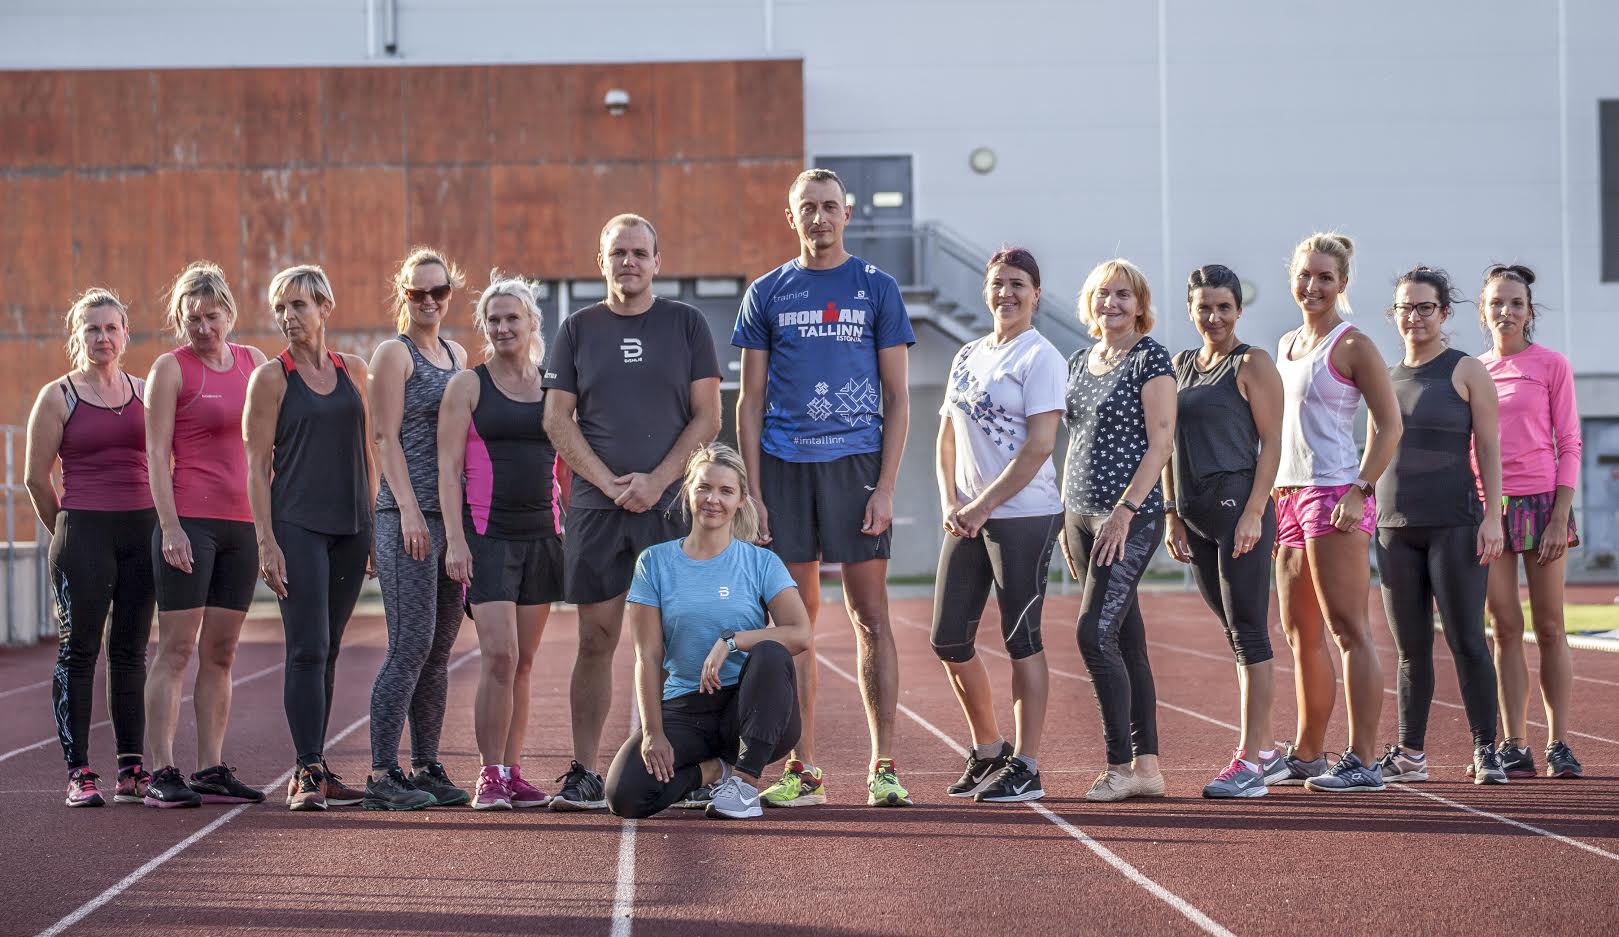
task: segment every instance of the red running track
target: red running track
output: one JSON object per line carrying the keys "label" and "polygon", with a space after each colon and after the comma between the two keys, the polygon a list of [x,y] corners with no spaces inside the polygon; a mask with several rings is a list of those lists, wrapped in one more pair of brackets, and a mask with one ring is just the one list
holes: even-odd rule
{"label": "red running track", "polygon": [[[955,934],[960,932],[1241,934],[1339,926],[1437,934],[1509,927],[1532,933],[1603,931],[1619,909],[1619,655],[1577,651],[1576,747],[1590,774],[1580,782],[1536,780],[1476,788],[1460,776],[1471,751],[1448,656],[1438,641],[1438,696],[1428,736],[1435,780],[1371,795],[1326,796],[1285,787],[1258,801],[1206,802],[1197,791],[1227,761],[1234,740],[1235,676],[1222,634],[1194,594],[1155,593],[1146,599],[1168,799],[1093,806],[1081,798],[1103,763],[1099,719],[1072,633],[1078,599],[1053,594],[1045,620],[1053,699],[1041,765],[1049,796],[1040,806],[955,803],[942,790],[959,772],[964,722],[927,643],[928,601],[894,602],[903,691],[897,758],[919,805],[906,811],[864,808],[865,723],[852,681],[854,645],[838,602],[823,604],[820,733],[832,804],[728,824],[680,811],[631,824],[603,815],[442,810],[400,815],[337,808],[322,814],[290,814],[275,793],[264,807],[160,811],[125,805],[82,811],[61,807],[64,774],[47,704],[51,648],[0,654],[0,698],[14,716],[0,727],[0,808],[10,867],[0,905],[0,933],[317,934],[709,934],[726,925],[777,925],[824,934]],[[286,775],[291,749],[281,711],[279,622],[258,617],[249,622],[239,660],[229,757],[247,781],[266,786]],[[341,658],[328,761],[351,780],[362,779],[369,759],[366,708],[384,637],[375,615],[355,620]],[[554,614],[535,668],[527,775],[558,775],[568,762],[567,683],[575,644],[572,612]],[[477,767],[470,712],[478,664],[470,627],[458,648],[442,756],[454,777],[470,783]],[[631,653],[627,639],[619,655],[609,742],[628,732]],[[981,631],[1008,731],[1011,727],[1006,670],[991,609]],[[1286,672],[1278,674],[1277,736],[1288,736],[1295,715]],[[92,745],[98,766],[111,775],[111,730],[98,729]],[[1372,609],[1391,689],[1395,657],[1375,600]],[[179,757],[191,756],[189,713],[182,721]],[[1389,694],[1382,726],[1392,741],[1396,714]],[[1328,746],[1344,740],[1341,700]]]}

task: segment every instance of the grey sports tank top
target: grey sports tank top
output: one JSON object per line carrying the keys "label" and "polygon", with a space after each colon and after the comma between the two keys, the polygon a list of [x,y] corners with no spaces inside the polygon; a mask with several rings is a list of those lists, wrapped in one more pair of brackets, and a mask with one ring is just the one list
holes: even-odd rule
{"label": "grey sports tank top", "polygon": [[1465,353],[1448,348],[1432,360],[1415,368],[1399,363],[1389,370],[1405,428],[1390,466],[1377,482],[1378,525],[1387,527],[1474,526],[1482,520],[1483,510],[1471,461],[1472,421],[1470,405],[1455,391],[1452,374]]}
{"label": "grey sports tank top", "polygon": [[[438,342],[451,363],[448,369],[441,368],[429,361],[406,335],[400,334],[397,339],[409,350],[413,363],[412,373],[405,383],[399,438],[413,492],[420,510],[425,513],[440,512],[438,492],[437,426],[440,403],[449,381],[460,368],[448,344],[441,337]],[[384,475],[376,502],[378,510],[398,510],[398,503]]]}
{"label": "grey sports tank top", "polygon": [[1251,407],[1238,388],[1238,375],[1242,357],[1251,346],[1242,343],[1206,372],[1197,368],[1197,350],[1186,350],[1176,356],[1177,414],[1174,457],[1177,501],[1191,501],[1218,484],[1224,475],[1253,476],[1260,442]]}

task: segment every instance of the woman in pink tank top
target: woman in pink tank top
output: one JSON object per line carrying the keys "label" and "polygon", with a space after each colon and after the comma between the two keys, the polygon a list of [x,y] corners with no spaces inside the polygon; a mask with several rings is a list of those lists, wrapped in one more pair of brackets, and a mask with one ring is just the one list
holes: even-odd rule
{"label": "woman in pink tank top", "polygon": [[[238,311],[222,269],[208,261],[190,263],[172,284],[167,321],[181,347],[156,359],[149,376],[147,449],[151,492],[158,518],[151,545],[158,609],[158,648],[146,686],[148,738],[155,770],[143,800],[150,807],[185,807],[205,803],[257,803],[265,795],[237,780],[223,758],[222,745],[231,703],[231,673],[240,631],[256,587],[257,548],[246,489],[246,461],[241,429],[248,377],[266,358],[258,349],[228,342]],[[200,650],[193,694],[197,728],[197,771],[187,779],[176,766],[174,743],[184,673],[195,649]]]}
{"label": "woman in pink tank top", "polygon": [[[105,631],[108,657],[108,696],[118,755],[117,801],[139,801],[146,791],[143,763],[145,654],[154,606],[149,542],[155,519],[147,479],[142,382],[125,373],[121,363],[128,341],[128,310],[112,291],[97,288],[80,295],[67,314],[68,350],[75,369],[41,388],[29,418],[25,482],[40,522],[51,532],[49,563],[61,641],[52,684],[53,709],[69,776],[66,806],[95,808],[105,803],[89,754],[94,671]],[[59,458],[62,466],[61,490],[52,481],[52,471]]]}

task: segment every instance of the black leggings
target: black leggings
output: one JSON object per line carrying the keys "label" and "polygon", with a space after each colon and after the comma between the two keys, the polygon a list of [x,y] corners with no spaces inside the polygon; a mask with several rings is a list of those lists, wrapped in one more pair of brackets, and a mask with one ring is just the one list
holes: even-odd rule
{"label": "black leggings", "polygon": [[1163,526],[1161,514],[1133,517],[1120,556],[1110,566],[1099,567],[1091,560],[1097,534],[1107,517],[1066,513],[1065,532],[1071,553],[1085,575],[1077,640],[1093,682],[1102,719],[1109,764],[1128,764],[1134,755],[1157,755],[1158,749],[1155,688],[1147,652],[1144,626],[1137,599],[1137,586],[1159,544]]}
{"label": "black leggings", "polygon": [[146,652],[155,606],[153,573],[149,545],[156,518],[154,509],[127,511],[62,510],[58,514],[48,556],[59,627],[59,651],[52,682],[52,702],[59,738],[69,771],[88,765],[94,672],[105,632],[108,662],[108,704],[118,755],[140,755],[144,744]]}
{"label": "black leggings", "polygon": [[1433,608],[1437,601],[1445,637],[1454,657],[1461,694],[1475,747],[1494,744],[1497,715],[1497,677],[1485,636],[1484,614],[1489,570],[1478,562],[1475,527],[1379,527],[1375,546],[1385,609],[1399,653],[1398,692],[1401,747],[1422,751],[1435,683],[1433,660]]}
{"label": "black leggings", "polygon": [[642,731],[632,732],[615,757],[605,778],[606,798],[610,812],[624,818],[644,818],[665,810],[701,785],[701,763],[713,757],[734,765],[739,772],[758,777],[768,764],[785,756],[799,740],[801,728],[796,689],[796,673],[791,654],[777,641],[765,640],[755,645],[749,653],[738,683],[712,694],[691,693],[662,702],[663,730],[673,749],[674,775],[668,783],[660,782],[647,771],[641,755]]}
{"label": "black leggings", "polygon": [[1060,514],[987,520],[976,537],[968,538],[947,535],[941,550],[937,572],[931,642],[936,655],[943,661],[963,663],[974,658],[976,633],[992,584],[995,589],[1000,612],[1002,638],[1009,656],[1016,661],[1042,652],[1041,620],[1051,554],[1064,517]]}
{"label": "black leggings", "polygon": [[341,639],[363,583],[371,542],[371,530],[349,535],[320,534],[289,522],[273,521],[273,533],[285,559],[288,596],[279,602],[286,640],[286,662],[284,684],[284,706],[299,765],[313,765],[321,760],[330,717],[332,693]]}
{"label": "black leggings", "polygon": [[1252,490],[1252,477],[1231,474],[1197,497],[1179,505],[1180,516],[1186,527],[1195,580],[1208,606],[1218,615],[1239,666],[1260,664],[1273,658],[1268,621],[1272,556],[1276,530],[1275,508],[1267,499],[1259,541],[1242,556],[1233,558],[1235,530]]}

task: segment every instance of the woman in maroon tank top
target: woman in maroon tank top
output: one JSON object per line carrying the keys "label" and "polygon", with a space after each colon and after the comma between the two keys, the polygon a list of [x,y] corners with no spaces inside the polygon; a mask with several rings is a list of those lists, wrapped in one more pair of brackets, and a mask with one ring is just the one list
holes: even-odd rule
{"label": "woman in maroon tank top", "polygon": [[[231,672],[240,631],[256,585],[257,553],[246,489],[246,463],[240,428],[249,375],[266,358],[259,349],[230,343],[227,339],[237,319],[237,307],[222,270],[210,261],[191,263],[172,284],[167,318],[180,347],[157,358],[148,377],[147,450],[151,493],[159,521],[151,545],[158,606],[158,646],[146,687],[148,737],[155,771],[143,802],[154,807],[196,806],[202,803],[255,803],[263,800],[262,792],[237,780],[223,757],[223,739],[231,704]],[[177,768],[173,742],[179,714],[182,681],[194,649],[200,650],[193,694],[197,728],[197,771],[187,780]]]}
{"label": "woman in maroon tank top", "polygon": [[[138,802],[145,793],[147,775],[143,768],[145,653],[153,611],[153,579],[148,546],[155,518],[147,482],[142,382],[124,372],[121,361],[128,342],[128,310],[111,290],[91,289],[79,297],[67,314],[68,350],[75,369],[41,388],[29,418],[25,482],[40,522],[52,532],[49,559],[61,641],[50,695],[69,776],[66,804],[70,807],[99,807],[105,803],[89,758],[93,677],[106,627],[109,706],[117,747],[119,770],[116,800]],[[52,471],[59,458],[63,469],[60,491],[52,481]]]}

